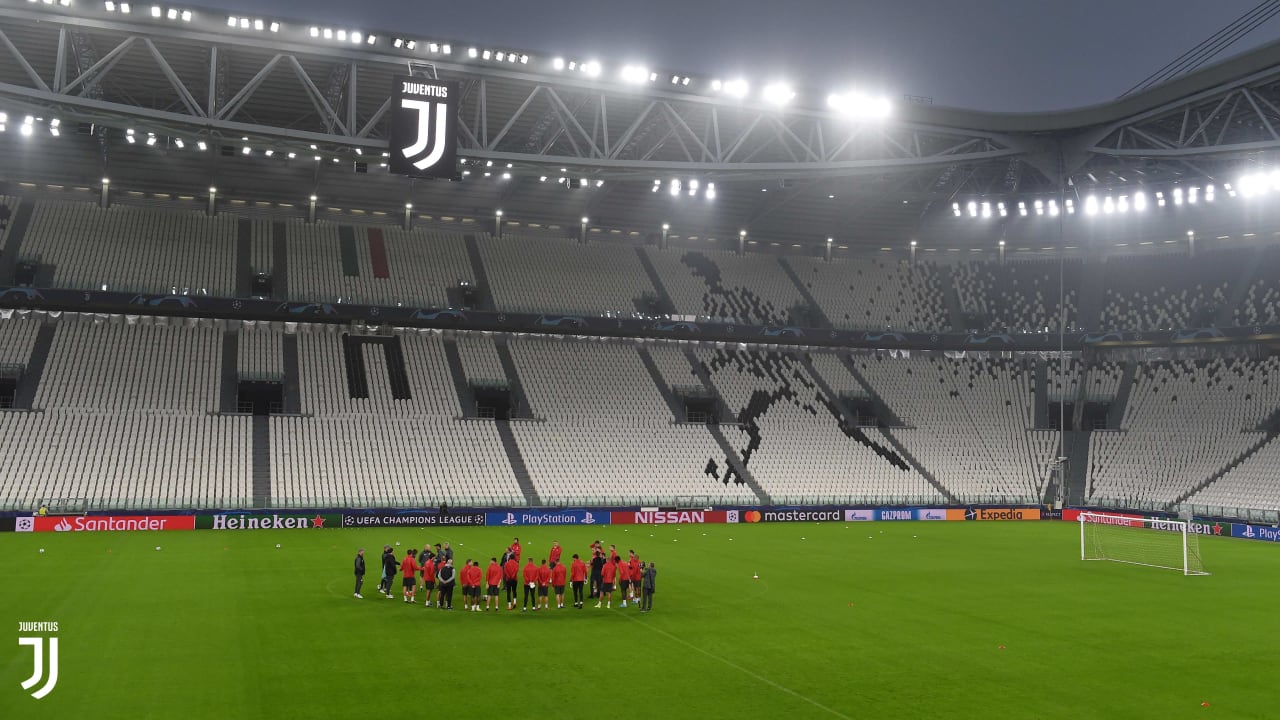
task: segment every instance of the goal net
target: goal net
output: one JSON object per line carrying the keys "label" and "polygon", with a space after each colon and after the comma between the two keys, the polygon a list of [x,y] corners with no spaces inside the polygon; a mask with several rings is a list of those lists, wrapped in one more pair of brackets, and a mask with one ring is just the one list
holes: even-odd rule
{"label": "goal net", "polygon": [[1101,513],[1081,513],[1079,517],[1082,560],[1105,560],[1181,571],[1186,575],[1208,575],[1203,566],[1197,535],[1189,532],[1185,521],[1156,519]]}

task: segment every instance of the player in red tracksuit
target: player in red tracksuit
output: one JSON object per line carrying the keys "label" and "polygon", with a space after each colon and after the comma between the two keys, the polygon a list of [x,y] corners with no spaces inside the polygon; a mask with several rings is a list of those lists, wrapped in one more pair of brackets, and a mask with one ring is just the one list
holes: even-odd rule
{"label": "player in red tracksuit", "polygon": [[478,560],[472,564],[471,571],[472,603],[472,610],[478,612],[481,610],[480,605],[480,597],[483,591],[482,585],[484,581],[484,573],[480,567],[480,561]]}
{"label": "player in red tracksuit", "polygon": [[618,570],[618,564],[611,558],[602,568],[600,593],[598,601],[595,607],[600,608],[602,602],[606,603],[605,607],[610,608],[614,586],[614,582],[617,576]]}
{"label": "player in red tracksuit", "polygon": [[413,549],[409,549],[406,553],[405,557],[401,564],[401,569],[403,577],[402,584],[404,602],[412,604],[414,600],[416,580],[416,575],[419,569]]}
{"label": "player in red tracksuit", "polygon": [[551,583],[556,599],[558,609],[564,609],[563,599],[567,573],[567,568],[563,563],[555,562],[551,568]]}
{"label": "player in red tracksuit", "polygon": [[491,562],[486,571],[486,583],[485,612],[489,611],[491,604],[493,610],[497,610],[499,601],[498,597],[499,593],[499,587],[502,583],[503,575],[502,567],[498,563],[496,558],[491,558]]}
{"label": "player in red tracksuit", "polygon": [[421,565],[422,581],[423,588],[426,592],[426,596],[424,600],[424,607],[429,607],[431,606],[435,585],[435,575],[436,567],[435,562],[429,558]]}
{"label": "player in red tracksuit", "polygon": [[618,568],[618,587],[622,598],[621,607],[623,608],[627,607],[627,599],[630,593],[631,587],[630,565],[628,563],[619,561],[617,564]]}
{"label": "player in red tracksuit", "polygon": [[629,553],[630,557],[629,564],[631,572],[631,588],[630,599],[634,605],[638,607],[640,594],[643,568],[639,558],[632,549]]}
{"label": "player in red tracksuit", "polygon": [[458,584],[461,589],[463,600],[462,605],[464,610],[472,610],[471,595],[471,559],[466,559],[463,567],[458,572]]}
{"label": "player in red tracksuit", "polygon": [[552,572],[545,559],[544,559],[538,571],[538,606],[544,609],[549,609],[549,596]]}
{"label": "player in red tracksuit", "polygon": [[538,566],[534,564],[531,557],[523,569],[523,576],[524,588],[522,613],[528,609],[531,599],[534,604],[534,610],[537,611],[536,590],[538,575]]}
{"label": "player in red tracksuit", "polygon": [[555,564],[559,564],[561,560],[561,556],[563,548],[559,545],[558,541],[553,541],[551,549],[549,550],[548,559],[549,562]]}
{"label": "player in red tracksuit", "polygon": [[582,561],[578,554],[574,553],[570,570],[570,580],[572,584],[574,602],[574,606],[579,609],[582,609],[584,602],[584,587],[587,576],[588,569],[586,563]]}
{"label": "player in red tracksuit", "polygon": [[510,549],[514,554],[518,564],[521,559],[522,548],[519,542],[518,537],[514,537]]}
{"label": "player in red tracksuit", "polygon": [[518,562],[512,554],[503,566],[503,581],[506,594],[508,610],[513,610],[516,604],[519,569]]}

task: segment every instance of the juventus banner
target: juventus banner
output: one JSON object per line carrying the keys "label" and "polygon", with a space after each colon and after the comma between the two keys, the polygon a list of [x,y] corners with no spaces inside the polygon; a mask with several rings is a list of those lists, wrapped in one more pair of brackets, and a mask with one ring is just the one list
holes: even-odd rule
{"label": "juventus banner", "polygon": [[390,125],[390,169],[392,173],[425,178],[454,178],[456,173],[456,134],[459,97],[459,83],[450,81],[438,81],[425,78],[396,77],[393,90]]}

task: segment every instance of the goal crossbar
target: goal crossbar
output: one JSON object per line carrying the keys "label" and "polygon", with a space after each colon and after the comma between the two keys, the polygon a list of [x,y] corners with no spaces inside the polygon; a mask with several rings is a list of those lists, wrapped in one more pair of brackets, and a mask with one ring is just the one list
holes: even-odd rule
{"label": "goal crossbar", "polygon": [[1081,560],[1101,560],[1182,571],[1184,575],[1206,575],[1200,553],[1198,535],[1189,531],[1189,524],[1184,521],[1095,512],[1081,512],[1079,516]]}

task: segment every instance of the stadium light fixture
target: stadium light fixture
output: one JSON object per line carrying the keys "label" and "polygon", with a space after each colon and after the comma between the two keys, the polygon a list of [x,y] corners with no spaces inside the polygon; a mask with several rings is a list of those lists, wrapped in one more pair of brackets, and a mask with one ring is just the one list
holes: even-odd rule
{"label": "stadium light fixture", "polygon": [[1188,204],[1196,204],[1198,201],[1200,188],[1197,186],[1192,186],[1188,191],[1187,196],[1187,200]]}
{"label": "stadium light fixture", "polygon": [[1156,195],[1157,205],[1159,207],[1166,207],[1166,200],[1165,195],[1163,191],[1157,191],[1155,197]]}
{"label": "stadium light fixture", "polygon": [[1017,205],[1018,211],[1020,217],[1027,217],[1028,213],[1025,201],[1019,201]]}
{"label": "stadium light fixture", "polygon": [[1067,214],[1072,215],[1075,213],[1075,207],[1074,200],[1070,198],[1065,200],[1065,207]]}
{"label": "stadium light fixture", "polygon": [[160,18],[162,14],[162,9],[158,6],[151,6],[151,17],[156,18]]}
{"label": "stadium light fixture", "polygon": [[1122,195],[1117,199],[1117,211],[1123,214],[1127,213],[1130,207],[1129,198],[1130,197]]}
{"label": "stadium light fixture", "polygon": [[1044,201],[1037,199],[1034,203],[1033,207],[1037,216],[1043,216],[1045,207]]}
{"label": "stadium light fixture", "polygon": [[953,213],[955,217],[962,217],[963,212],[959,203],[953,201],[952,206]]}
{"label": "stadium light fixture", "polygon": [[106,0],[105,4],[105,9],[109,12],[115,12],[117,8],[116,3],[112,0]]}
{"label": "stadium light fixture", "polygon": [[103,186],[111,184],[110,183],[110,179],[108,177],[104,177],[101,182]]}
{"label": "stadium light fixture", "polygon": [[1213,202],[1215,198],[1215,184],[1208,184],[1205,189],[1204,198],[1205,202]]}
{"label": "stadium light fixture", "polygon": [[274,155],[274,151],[270,149],[268,149],[264,151],[264,155],[267,157],[271,157]]}
{"label": "stadium light fixture", "polygon": [[250,155],[252,151],[250,147],[248,146],[243,146],[242,149],[242,154],[245,155]]}
{"label": "stadium light fixture", "polygon": [[918,242],[914,239],[910,241],[910,247],[915,248],[917,247],[918,243]]}
{"label": "stadium light fixture", "polygon": [[981,215],[984,219],[992,217],[992,210],[991,205],[989,201],[983,201],[981,204]]}
{"label": "stadium light fixture", "polygon": [[510,180],[512,176],[510,172],[504,172],[501,176],[502,180]]}
{"label": "stadium light fixture", "polygon": [[648,81],[650,74],[649,70],[643,66],[633,65],[626,65],[621,69],[620,73],[622,81],[629,84],[642,84]]}
{"label": "stadium light fixture", "polygon": [[976,201],[969,201],[966,208],[968,213],[969,217],[974,218],[978,216],[978,206]]}
{"label": "stadium light fixture", "polygon": [[166,18],[170,20],[177,20],[179,17],[179,13],[177,9],[173,8],[169,8],[166,13]]}
{"label": "stadium light fixture", "polygon": [[997,209],[1000,217],[1002,218],[1007,217],[1007,209],[1005,203],[1001,201],[997,203]]}
{"label": "stadium light fixture", "polygon": [[722,91],[723,87],[722,81],[718,79],[714,79],[711,83],[712,90],[716,92]]}
{"label": "stadium light fixture", "polygon": [[748,83],[742,79],[737,79],[723,83],[723,92],[728,95],[739,99],[743,98],[749,93],[750,87]]}
{"label": "stadium light fixture", "polygon": [[309,33],[310,37],[314,38],[318,38],[320,35],[320,31],[318,27],[313,26],[309,28]]}
{"label": "stadium light fixture", "polygon": [[131,4],[128,2],[121,2],[119,5],[120,12],[123,14],[131,14]]}
{"label": "stadium light fixture", "polygon": [[217,193],[217,189],[215,186],[211,186],[210,188],[209,186],[209,194],[212,195],[216,195]]}
{"label": "stadium light fixture", "polygon": [[202,140],[197,142],[197,148],[201,151],[207,151],[207,143]]}
{"label": "stadium light fixture", "polygon": [[708,184],[704,195],[707,200],[716,200],[716,190],[715,183],[713,182]]}
{"label": "stadium light fixture", "polygon": [[776,106],[785,106],[793,100],[796,94],[794,90],[788,85],[780,82],[776,82],[765,86],[762,92],[762,96],[765,101]]}
{"label": "stadium light fixture", "polygon": [[547,176],[542,174],[539,178],[539,182],[544,182],[547,180]]}
{"label": "stadium light fixture", "polygon": [[671,228],[669,223],[663,223],[662,226],[662,230],[667,231]]}
{"label": "stadium light fixture", "polygon": [[157,139],[154,133],[149,133],[146,142],[146,146],[153,146],[157,143]]}
{"label": "stadium light fixture", "polygon": [[601,179],[597,179],[595,183],[595,187],[598,188],[602,187],[605,181]]}
{"label": "stadium light fixture", "polygon": [[290,152],[286,155],[288,159],[295,159],[296,157],[296,153],[294,152]]}
{"label": "stadium light fixture", "polygon": [[1172,192],[1173,201],[1175,206],[1179,206],[1183,204],[1184,198],[1183,191],[1181,187],[1175,187]]}
{"label": "stadium light fixture", "polygon": [[1098,211],[1099,207],[1098,201],[1096,196],[1091,195],[1085,198],[1085,215],[1096,215]]}
{"label": "stadium light fixture", "polygon": [[1115,212],[1115,206],[1113,198],[1109,195],[1104,198],[1102,207],[1104,214],[1111,214]]}
{"label": "stadium light fixture", "polygon": [[1059,214],[1059,207],[1057,201],[1051,198],[1048,203],[1048,212],[1049,216],[1053,217],[1057,217]]}
{"label": "stadium light fixture", "polygon": [[582,71],[591,78],[599,77],[602,71],[601,63],[593,60],[583,64],[581,66]]}
{"label": "stadium light fixture", "polygon": [[565,60],[560,57],[555,57],[552,62],[553,69],[559,71],[564,69],[566,65]]}

